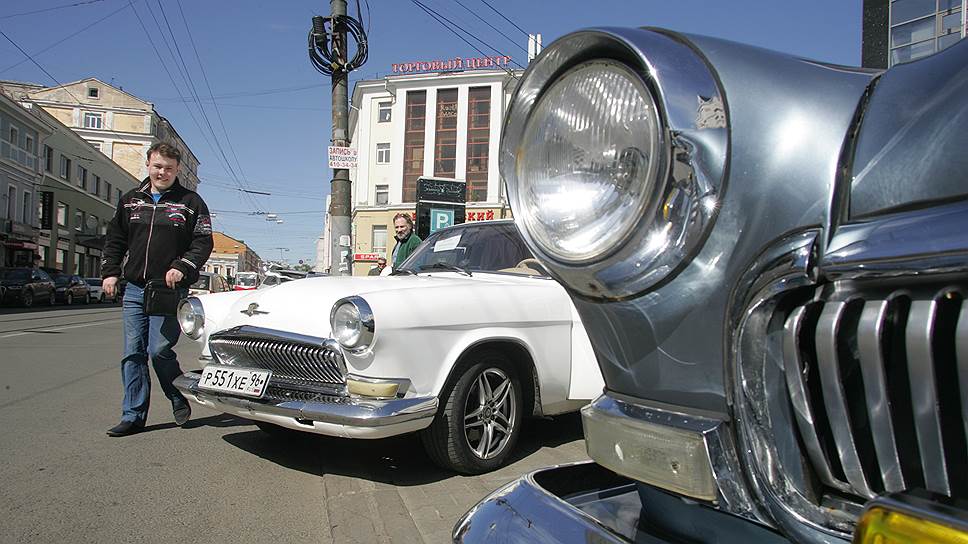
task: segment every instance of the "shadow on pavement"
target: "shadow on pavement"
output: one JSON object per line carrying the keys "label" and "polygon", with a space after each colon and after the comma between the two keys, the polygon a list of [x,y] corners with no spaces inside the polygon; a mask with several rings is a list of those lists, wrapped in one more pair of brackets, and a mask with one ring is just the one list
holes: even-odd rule
{"label": "shadow on pavement", "polygon": [[[234,446],[281,466],[313,475],[336,474],[401,486],[413,486],[431,483],[454,477],[455,473],[441,468],[431,462],[424,450],[418,433],[374,440],[338,438],[295,431],[282,430],[271,434],[261,431],[246,431],[223,436],[223,440]],[[583,438],[580,415],[573,413],[544,419],[526,420],[522,435],[507,463],[513,463],[532,455],[546,447],[552,448]]]}

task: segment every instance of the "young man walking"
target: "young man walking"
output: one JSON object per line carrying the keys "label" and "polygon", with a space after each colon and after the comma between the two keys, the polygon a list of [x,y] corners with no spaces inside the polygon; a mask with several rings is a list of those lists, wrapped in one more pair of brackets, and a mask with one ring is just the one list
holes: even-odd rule
{"label": "young man walking", "polygon": [[180,151],[168,143],[155,143],[147,152],[148,175],[139,188],[127,192],[118,203],[116,213],[108,228],[102,263],[103,290],[108,298],[115,295],[119,279],[123,277],[128,282],[124,293],[122,310],[124,342],[121,370],[123,389],[122,415],[120,423],[107,431],[108,436],[119,437],[137,433],[144,428],[148,412],[151,386],[148,365],[150,359],[163,391],[171,403],[175,423],[180,426],[190,418],[190,405],[172,383],[182,372],[173,349],[180,335],[180,329],[175,316],[146,315],[144,307],[144,289],[149,280],[163,280],[168,287],[178,289],[187,296],[187,287],[195,282],[213,247],[210,215],[206,204],[198,194],[183,187],[177,178],[181,157]]}

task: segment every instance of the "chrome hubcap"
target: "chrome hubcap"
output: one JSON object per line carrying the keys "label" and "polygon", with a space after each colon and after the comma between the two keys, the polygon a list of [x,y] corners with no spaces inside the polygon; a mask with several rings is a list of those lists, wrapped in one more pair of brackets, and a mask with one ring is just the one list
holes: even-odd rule
{"label": "chrome hubcap", "polygon": [[490,368],[479,374],[470,389],[465,406],[464,430],[468,445],[478,458],[487,459],[495,457],[505,449],[510,439],[517,408],[511,380],[501,369]]}

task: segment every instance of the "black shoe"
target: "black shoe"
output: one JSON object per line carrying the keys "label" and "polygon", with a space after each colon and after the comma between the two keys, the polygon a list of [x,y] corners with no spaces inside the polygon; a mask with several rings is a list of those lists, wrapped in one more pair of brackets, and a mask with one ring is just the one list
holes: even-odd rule
{"label": "black shoe", "polygon": [[130,421],[121,421],[118,425],[108,430],[106,434],[111,437],[121,437],[131,435],[142,431],[145,425]]}
{"label": "black shoe", "polygon": [[189,419],[191,415],[191,409],[188,403],[174,409],[173,411],[174,421],[176,425],[181,426],[185,424]]}

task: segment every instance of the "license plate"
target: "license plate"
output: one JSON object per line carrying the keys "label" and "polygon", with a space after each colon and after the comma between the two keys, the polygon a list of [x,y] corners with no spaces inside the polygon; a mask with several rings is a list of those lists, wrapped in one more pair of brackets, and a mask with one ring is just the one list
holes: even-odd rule
{"label": "license plate", "polygon": [[198,384],[199,389],[203,389],[230,393],[243,396],[259,398],[263,395],[272,371],[210,364],[203,369]]}

